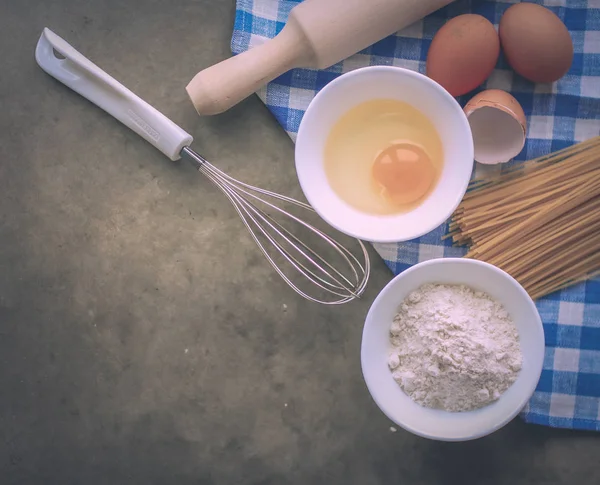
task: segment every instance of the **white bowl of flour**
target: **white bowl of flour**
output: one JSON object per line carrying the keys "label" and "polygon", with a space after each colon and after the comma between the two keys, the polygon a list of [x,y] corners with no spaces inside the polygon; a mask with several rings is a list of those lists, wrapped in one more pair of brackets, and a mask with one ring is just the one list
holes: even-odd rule
{"label": "white bowl of flour", "polygon": [[[361,351],[362,370],[368,389],[380,409],[395,423],[413,433],[427,438],[448,441],[462,441],[482,437],[504,426],[520,412],[535,390],[540,377],[544,356],[544,335],[541,320],[534,303],[520,284],[505,272],[492,265],[471,259],[449,258],[432,260],[415,265],[394,278],[380,293],[369,310],[363,332]],[[480,370],[472,361],[485,363]]]}

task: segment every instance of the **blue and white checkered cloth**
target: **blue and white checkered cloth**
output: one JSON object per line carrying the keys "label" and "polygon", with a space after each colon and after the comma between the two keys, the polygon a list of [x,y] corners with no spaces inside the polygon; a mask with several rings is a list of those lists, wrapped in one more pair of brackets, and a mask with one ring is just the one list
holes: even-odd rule
{"label": "blue and white checkered cloth", "polygon": [[[528,119],[528,136],[525,148],[515,160],[526,160],[566,147],[600,134],[600,0],[546,0],[538,2],[554,11],[568,27],[573,40],[575,53],[572,66],[567,75],[554,84],[533,84],[520,77],[511,70],[502,56],[484,88],[503,89],[513,94],[523,107]],[[537,306],[544,324],[546,349],[543,372],[535,393],[521,415],[527,422],[559,427],[600,430],[600,279],[594,279],[538,300]],[[447,19],[466,13],[476,13],[484,16],[497,26],[502,13],[515,1],[458,0],[404,30],[325,70],[295,69],[279,77],[257,93],[294,141],[302,117],[310,101],[321,88],[341,74],[357,68],[372,65],[395,65],[424,73],[426,55],[433,36]],[[290,11],[298,2],[289,0],[237,0],[237,9],[231,46],[234,55],[274,37],[282,29]],[[395,244],[376,244],[375,248],[395,275],[417,262],[439,257],[463,256],[464,248],[453,248],[450,241],[441,241],[447,229],[445,224],[417,240]],[[466,96],[458,99],[464,105]]]}

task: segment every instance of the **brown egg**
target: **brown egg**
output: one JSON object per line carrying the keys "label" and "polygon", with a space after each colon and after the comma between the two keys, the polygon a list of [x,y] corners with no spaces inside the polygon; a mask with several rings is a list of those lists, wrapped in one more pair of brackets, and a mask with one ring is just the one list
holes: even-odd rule
{"label": "brown egg", "polygon": [[508,8],[502,17],[499,24],[499,34],[503,50],[508,62],[515,71],[524,77],[534,82],[554,82],[563,76],[570,68],[573,57],[573,45],[572,40],[566,27],[556,15],[548,9],[539,5],[530,3],[519,3]]}
{"label": "brown egg", "polygon": [[480,15],[470,14],[464,14],[449,20],[436,34],[433,39],[427,56],[426,67],[426,74],[441,85],[454,96],[462,95],[472,90],[484,82],[494,69],[499,55],[500,45],[498,35],[492,23]]}

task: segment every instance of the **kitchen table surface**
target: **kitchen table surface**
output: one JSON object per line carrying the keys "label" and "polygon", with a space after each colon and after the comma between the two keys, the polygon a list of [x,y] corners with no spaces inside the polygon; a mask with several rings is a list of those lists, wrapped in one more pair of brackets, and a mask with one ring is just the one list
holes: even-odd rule
{"label": "kitchen table surface", "polygon": [[0,83],[0,478],[1,485],[240,484],[553,484],[600,483],[600,435],[527,425],[518,419],[492,435],[470,443],[431,442],[395,428],[373,403],[361,376],[359,353],[363,319],[373,298],[392,276],[372,250],[373,273],[365,298],[344,306],[326,307],[302,300],[285,285],[262,258],[227,200],[188,165],[172,162],[118,122],[44,73],[34,62],[34,47],[46,26],[195,136],[194,147],[226,172],[244,181],[301,198],[294,168],[292,142],[255,96],[222,115],[200,119],[183,89],[197,71],[230,56],[229,44],[235,7],[233,0],[3,0],[0,4],[0,44],[2,48]]}

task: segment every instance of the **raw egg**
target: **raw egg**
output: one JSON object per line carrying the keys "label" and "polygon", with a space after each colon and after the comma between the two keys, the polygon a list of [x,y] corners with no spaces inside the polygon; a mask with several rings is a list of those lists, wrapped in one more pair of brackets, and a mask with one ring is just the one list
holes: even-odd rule
{"label": "raw egg", "polygon": [[482,16],[474,14],[464,14],[450,20],[435,34],[428,52],[426,64],[426,74],[441,85],[453,96],[459,96],[472,90],[484,82],[492,72],[496,64],[500,50],[500,42],[496,31],[492,23]]}
{"label": "raw egg", "polygon": [[573,58],[573,43],[567,28],[553,12],[542,6],[530,3],[519,3],[508,8],[502,17],[499,24],[499,34],[503,50],[508,62],[516,72],[533,82],[547,83],[555,81],[562,77],[570,68]]}
{"label": "raw egg", "polygon": [[326,139],[323,156],[325,170],[329,184],[339,197],[349,205],[362,212],[385,215],[408,212],[423,203],[435,188],[443,167],[443,146],[435,126],[424,114],[408,103],[393,99],[374,99],[359,104],[351,108],[336,121]]}

